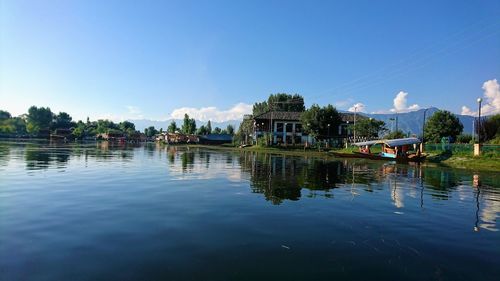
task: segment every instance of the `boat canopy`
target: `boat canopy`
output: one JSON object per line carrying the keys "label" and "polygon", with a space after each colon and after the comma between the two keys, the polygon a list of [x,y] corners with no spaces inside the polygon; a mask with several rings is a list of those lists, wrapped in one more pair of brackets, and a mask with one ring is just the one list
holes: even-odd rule
{"label": "boat canopy", "polygon": [[369,146],[377,144],[385,144],[391,147],[401,146],[406,145],[419,144],[421,141],[417,138],[402,138],[400,139],[380,140],[368,141],[355,143],[352,145],[359,146]]}
{"label": "boat canopy", "polygon": [[381,140],[375,140],[371,141],[367,141],[363,142],[353,143],[353,145],[358,146],[369,146],[381,143],[384,143],[380,141],[383,141]]}

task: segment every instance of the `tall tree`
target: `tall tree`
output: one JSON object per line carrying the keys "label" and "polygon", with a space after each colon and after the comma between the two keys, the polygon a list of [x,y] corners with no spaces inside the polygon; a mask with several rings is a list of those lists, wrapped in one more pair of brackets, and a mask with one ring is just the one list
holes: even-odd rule
{"label": "tall tree", "polygon": [[385,128],[385,122],[381,121],[371,118],[362,118],[358,120],[357,120],[356,124],[354,127],[356,131],[356,135],[360,137],[367,137],[365,138],[377,137],[388,129]]}
{"label": "tall tree", "polygon": [[486,117],[482,117],[480,121],[475,119],[475,123],[476,133],[480,136],[481,142],[489,141],[490,140],[500,137],[500,114],[490,116]]}
{"label": "tall tree", "polygon": [[201,125],[197,131],[197,135],[207,135],[207,129],[203,124],[202,127]]}
{"label": "tall tree", "polygon": [[254,129],[253,120],[249,118],[245,118],[240,124],[237,132],[234,139],[236,143],[242,143],[247,144],[251,141],[250,137],[252,134]]}
{"label": "tall tree", "polygon": [[12,117],[10,113],[8,111],[0,110],[0,120],[7,119],[11,118]]}
{"label": "tall tree", "polygon": [[183,133],[188,134],[194,134],[196,131],[196,122],[194,118],[189,118],[189,114],[185,114],[182,127],[181,129]]}
{"label": "tall tree", "polygon": [[384,136],[385,139],[394,139],[405,138],[406,136],[406,135],[403,131],[398,129],[399,130],[395,130],[389,133]]}
{"label": "tall tree", "polygon": [[425,135],[425,139],[428,141],[437,143],[440,142],[443,137],[451,137],[454,141],[457,136],[461,134],[463,130],[463,125],[456,116],[452,113],[448,111],[444,110],[439,110],[432,115],[428,120],[425,125],[424,133]]}
{"label": "tall tree", "polygon": [[50,129],[50,126],[53,120],[54,116],[49,107],[44,108],[43,106],[39,108],[35,106],[31,106],[28,111],[27,124],[26,128],[29,133],[36,134],[40,132],[40,130],[46,130]]}
{"label": "tall tree", "polygon": [[167,130],[167,132],[171,133],[175,133],[178,129],[177,125],[175,121],[171,121],[171,122],[168,127]]}
{"label": "tall tree", "polygon": [[72,125],[72,118],[68,113],[64,112],[58,112],[60,113],[56,115],[54,119],[53,126],[55,129],[59,128],[63,128],[67,129],[71,127]]}
{"label": "tall tree", "polygon": [[209,120],[206,127],[207,133],[207,134],[211,134],[212,132],[212,130],[211,121]]}
{"label": "tall tree", "polygon": [[267,101],[258,102],[253,105],[253,115],[255,116],[267,112],[271,110],[276,111],[289,111],[302,112],[305,110],[304,101],[303,97],[298,94],[292,94],[294,95],[283,93],[279,93],[275,94],[272,94],[269,96]]}
{"label": "tall tree", "polygon": [[229,124],[228,126],[227,124],[226,130],[227,134],[232,135],[234,135],[234,129],[233,125]]}
{"label": "tall tree", "polygon": [[119,131],[120,129],[123,133],[130,134],[135,133],[135,124],[129,121],[124,121],[119,123]]}
{"label": "tall tree", "polygon": [[330,136],[338,135],[338,130],[332,129],[333,128],[338,128],[342,121],[341,117],[336,108],[329,104],[323,108],[316,104],[313,104],[312,106],[301,114],[301,121],[303,125],[304,131],[312,136],[318,140],[326,139]]}
{"label": "tall tree", "polygon": [[158,132],[155,128],[154,126],[150,126],[146,128],[145,127],[144,132],[147,137],[152,137],[159,133]]}

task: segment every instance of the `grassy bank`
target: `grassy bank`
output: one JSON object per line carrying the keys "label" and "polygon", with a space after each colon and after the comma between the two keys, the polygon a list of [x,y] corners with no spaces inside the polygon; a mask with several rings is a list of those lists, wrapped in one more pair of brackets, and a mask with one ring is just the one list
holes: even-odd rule
{"label": "grassy bank", "polygon": [[475,157],[470,153],[432,153],[427,157],[426,162],[431,163],[435,163],[455,168],[460,168],[474,170],[500,171],[500,157],[498,154],[491,152],[486,152],[479,156]]}

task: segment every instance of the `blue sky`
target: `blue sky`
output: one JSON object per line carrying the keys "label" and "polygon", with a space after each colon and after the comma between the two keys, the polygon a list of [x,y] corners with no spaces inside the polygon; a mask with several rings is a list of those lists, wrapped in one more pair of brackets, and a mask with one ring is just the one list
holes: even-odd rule
{"label": "blue sky", "polygon": [[496,79],[500,81],[500,1],[89,1],[0,1],[0,108],[15,114],[25,113],[30,105],[49,106],[54,111],[66,111],[78,119],[110,118],[115,120],[142,118],[162,120],[188,112],[200,119],[232,119],[249,110],[254,102],[266,99],[270,93],[285,92],[303,94],[307,103],[334,104],[340,109],[346,110],[359,103],[357,110],[368,112],[406,111],[416,108],[434,106],[455,112],[474,114],[476,97],[484,96],[493,113],[500,111],[500,95]]}

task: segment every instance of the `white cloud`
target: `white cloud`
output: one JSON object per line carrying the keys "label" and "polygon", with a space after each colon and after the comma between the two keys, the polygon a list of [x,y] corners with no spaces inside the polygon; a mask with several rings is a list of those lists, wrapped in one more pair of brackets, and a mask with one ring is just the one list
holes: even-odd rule
{"label": "white cloud", "polygon": [[337,101],[333,104],[337,107],[343,107],[347,106],[353,102],[353,100],[351,98],[347,98],[349,99]]}
{"label": "white cloud", "polygon": [[362,103],[357,103],[355,104],[348,109],[349,112],[365,112],[365,110],[366,106]]}
{"label": "white cloud", "polygon": [[393,101],[394,108],[393,108],[389,111],[394,112],[405,112],[417,110],[421,107],[417,104],[415,104],[408,106],[407,105],[407,99],[408,93],[403,91],[400,91],[396,96]]}
{"label": "white cloud", "polygon": [[[484,90],[483,100],[481,110],[482,115],[489,115],[496,114],[500,113],[500,86],[498,83],[497,79],[493,79],[487,81],[483,83],[482,89]],[[468,115],[475,116],[479,113],[476,111],[472,111],[468,106],[462,106],[462,110],[461,115]]]}
{"label": "white cloud", "polygon": [[472,111],[471,109],[466,106],[462,106],[462,109],[461,114],[464,115],[468,115],[473,116],[477,115],[477,112]]}
{"label": "white cloud", "polygon": [[129,105],[125,107],[127,108],[129,113],[132,114],[137,115],[135,114],[140,114],[141,112],[140,108],[135,106],[134,106]]}
{"label": "white cloud", "polygon": [[101,119],[106,120],[110,120],[114,122],[122,122],[126,120],[130,120],[143,119],[144,117],[140,108],[136,106],[133,106],[129,105],[124,107],[128,110],[126,111],[128,112],[124,113],[119,112],[118,114],[109,112],[101,114],[97,116],[97,120]]}
{"label": "white cloud", "polygon": [[184,114],[188,114],[190,117],[200,121],[206,121],[211,120],[217,122],[222,122],[232,120],[237,120],[242,119],[244,114],[251,114],[252,110],[252,105],[243,103],[238,103],[231,108],[227,110],[220,110],[216,107],[205,107],[199,108],[185,107],[174,109],[170,115],[170,118],[177,119],[184,119]]}

